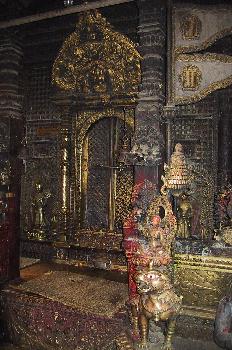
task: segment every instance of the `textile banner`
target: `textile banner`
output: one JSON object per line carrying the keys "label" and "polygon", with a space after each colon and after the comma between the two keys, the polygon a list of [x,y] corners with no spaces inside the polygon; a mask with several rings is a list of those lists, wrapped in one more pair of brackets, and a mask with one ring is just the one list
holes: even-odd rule
{"label": "textile banner", "polygon": [[173,9],[174,40],[174,46],[175,52],[195,52],[206,48],[219,39],[227,35],[232,33],[232,5],[217,5],[213,6],[211,5],[206,6],[200,5],[195,6],[193,5],[189,5],[177,4]]}
{"label": "textile banner", "polygon": [[224,55],[207,53],[205,54],[179,54],[174,63],[175,77],[173,84],[174,98],[176,104],[184,104],[198,101],[206,96],[210,93],[218,89],[224,88],[232,84],[232,57]]}

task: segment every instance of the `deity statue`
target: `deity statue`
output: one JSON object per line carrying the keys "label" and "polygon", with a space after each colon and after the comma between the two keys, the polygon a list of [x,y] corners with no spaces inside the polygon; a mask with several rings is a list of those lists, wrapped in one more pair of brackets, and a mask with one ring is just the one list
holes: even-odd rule
{"label": "deity statue", "polygon": [[47,205],[48,200],[52,194],[49,192],[44,191],[42,185],[38,181],[35,185],[35,192],[34,197],[32,203],[32,215],[33,231],[43,233],[47,225],[46,220],[45,213],[45,209]]}
{"label": "deity statue", "polygon": [[89,78],[89,85],[93,87],[92,88],[93,92],[100,93],[105,93],[107,89],[105,78],[105,73],[104,68],[98,65],[95,65],[92,70],[91,74]]}
{"label": "deity statue", "polygon": [[177,208],[177,236],[181,238],[187,238],[191,237],[191,228],[192,224],[191,224],[193,213],[193,209],[188,197],[189,196],[185,193],[184,193],[180,196],[179,200],[179,204]]}
{"label": "deity statue", "polygon": [[170,263],[171,261],[170,249],[170,245],[168,241],[169,240],[169,236],[166,232],[164,228],[161,227],[161,219],[159,215],[154,215],[151,220],[151,226],[148,233],[149,235],[149,246],[152,251],[152,256],[153,256],[152,260],[153,264],[157,266],[162,265],[166,265]]}
{"label": "deity statue", "polygon": [[[166,194],[155,193],[152,198],[147,195],[140,197],[143,192],[143,186],[137,186],[132,196],[135,200],[132,213],[124,224],[124,241],[123,245],[126,253],[128,264],[130,315],[132,327],[132,334],[138,348],[149,349],[153,349],[162,346],[162,350],[172,350],[172,335],[174,334],[176,319],[179,313],[181,306],[181,297],[177,296],[171,283],[169,275],[172,260],[171,253],[172,244],[175,236],[176,228],[176,220],[172,210],[172,206]],[[165,321],[167,324],[167,330],[164,336],[160,325],[160,321]],[[155,329],[152,335],[151,329],[149,329],[151,319],[155,325]]]}

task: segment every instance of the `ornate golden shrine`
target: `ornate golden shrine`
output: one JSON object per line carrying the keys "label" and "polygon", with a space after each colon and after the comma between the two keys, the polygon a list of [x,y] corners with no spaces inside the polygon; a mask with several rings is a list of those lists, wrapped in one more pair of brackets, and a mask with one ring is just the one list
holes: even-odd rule
{"label": "ornate golden shrine", "polygon": [[[130,140],[134,129],[134,105],[140,79],[140,56],[132,42],[126,37],[115,31],[111,27],[98,11],[94,10],[81,15],[75,31],[65,41],[54,63],[52,75],[53,82],[60,90],[54,98],[56,104],[60,106],[66,128],[63,137],[61,134],[61,173],[60,177],[61,197],[61,215],[60,230],[68,231],[68,222],[72,222],[75,229],[73,240],[77,239],[79,230],[98,232],[121,232],[122,222],[129,213],[130,197],[133,185],[133,167],[122,167],[118,161],[125,137]],[[65,149],[71,147],[69,162],[65,161],[66,154]],[[66,135],[69,143],[65,145]],[[68,166],[71,173],[66,172]]]}

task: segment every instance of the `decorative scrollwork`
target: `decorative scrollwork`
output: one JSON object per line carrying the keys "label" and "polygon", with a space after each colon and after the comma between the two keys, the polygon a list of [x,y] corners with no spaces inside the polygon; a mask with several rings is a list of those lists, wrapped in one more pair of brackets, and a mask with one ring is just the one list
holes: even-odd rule
{"label": "decorative scrollwork", "polygon": [[92,93],[96,94],[123,93],[123,92],[130,93],[136,92],[140,81],[140,56],[133,42],[121,34],[113,30],[110,25],[106,20],[96,9],[82,14],[75,30],[65,41],[54,63],[52,77],[53,83],[57,84],[62,89],[75,91],[79,93],[87,94]]}

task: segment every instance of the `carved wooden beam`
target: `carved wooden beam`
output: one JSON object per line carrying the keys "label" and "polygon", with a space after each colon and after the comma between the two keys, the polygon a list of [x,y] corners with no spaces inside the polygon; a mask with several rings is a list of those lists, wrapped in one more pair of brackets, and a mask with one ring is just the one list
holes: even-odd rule
{"label": "carved wooden beam", "polygon": [[7,21],[0,22],[0,29],[3,29],[18,26],[29,23],[36,22],[57,17],[71,14],[99,8],[115,5],[124,3],[128,3],[133,1],[135,0],[100,0],[93,2],[89,3],[85,3],[82,5],[76,5],[66,8],[58,10],[49,11],[44,13],[28,16]]}

